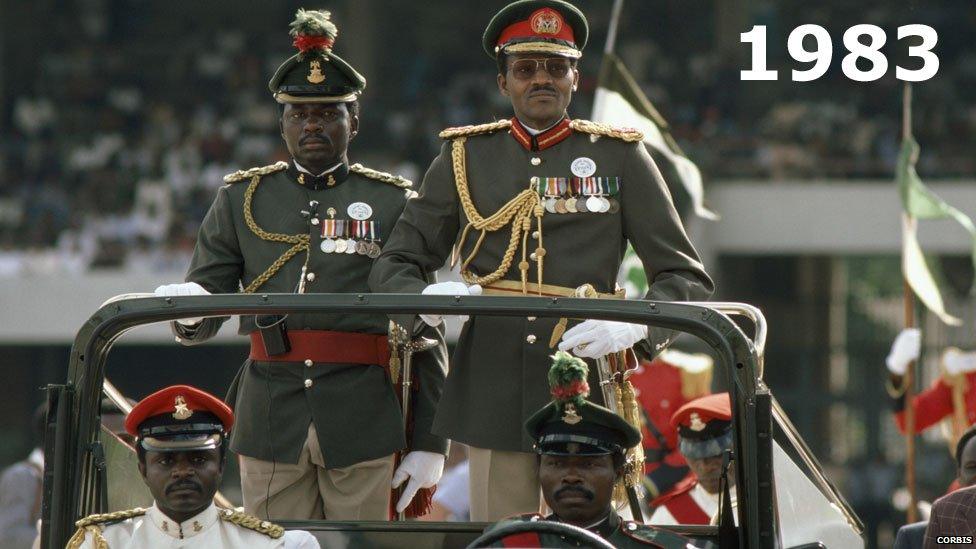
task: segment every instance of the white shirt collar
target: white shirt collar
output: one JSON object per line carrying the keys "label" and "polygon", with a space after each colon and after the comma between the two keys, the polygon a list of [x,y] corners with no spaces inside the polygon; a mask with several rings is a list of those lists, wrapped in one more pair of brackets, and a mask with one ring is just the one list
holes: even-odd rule
{"label": "white shirt collar", "polygon": [[34,448],[28,457],[27,461],[32,464],[43,470],[44,466],[44,454],[42,448]]}
{"label": "white shirt collar", "polygon": [[147,511],[146,515],[158,530],[171,537],[179,539],[186,539],[202,533],[218,522],[219,518],[219,512],[213,503],[201,512],[181,523],[178,523],[163,513],[154,503]]}
{"label": "white shirt collar", "polygon": [[520,122],[525,131],[531,135],[535,136],[545,132],[559,124],[564,119],[560,118],[557,122],[546,128],[542,130],[538,130],[531,127],[526,124],[520,120]]}
{"label": "white shirt collar", "polygon": [[314,174],[299,164],[297,160],[293,160],[297,170],[306,174],[318,177],[322,177],[336,170],[339,166],[343,165],[341,161],[333,166],[327,169],[318,175]]}

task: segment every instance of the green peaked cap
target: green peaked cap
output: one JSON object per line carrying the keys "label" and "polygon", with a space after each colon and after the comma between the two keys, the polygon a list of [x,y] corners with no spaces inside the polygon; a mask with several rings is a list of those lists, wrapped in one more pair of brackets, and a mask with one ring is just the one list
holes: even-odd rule
{"label": "green peaked cap", "polygon": [[278,103],[328,103],[355,101],[365,88],[367,80],[350,65],[331,51],[339,32],[336,26],[331,20],[329,12],[299,9],[290,27],[290,34],[293,38],[293,45],[298,49],[297,53],[281,64],[269,82],[269,89]]}
{"label": "green peaked cap", "polygon": [[536,450],[543,454],[570,455],[601,455],[621,452],[640,443],[640,432],[611,410],[588,401],[589,387],[587,380],[589,369],[585,361],[561,351],[553,355],[553,363],[548,374],[548,379],[553,400],[530,417],[525,424],[525,430],[536,442]]}

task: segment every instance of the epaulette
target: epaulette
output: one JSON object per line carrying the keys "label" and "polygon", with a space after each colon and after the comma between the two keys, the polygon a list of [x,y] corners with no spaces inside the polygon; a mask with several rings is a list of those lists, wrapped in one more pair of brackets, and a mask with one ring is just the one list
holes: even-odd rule
{"label": "epaulette", "polygon": [[255,176],[262,176],[284,170],[288,168],[288,162],[280,161],[273,164],[265,166],[251,168],[247,170],[239,170],[233,173],[225,175],[222,180],[226,183],[234,183],[250,179]]}
{"label": "epaulette", "polygon": [[75,525],[79,528],[84,528],[92,525],[116,522],[144,515],[148,511],[144,508],[134,508],[134,509],[119,511],[108,513],[90,515],[75,522]]}
{"label": "epaulette", "polygon": [[221,509],[219,515],[221,519],[239,526],[245,528],[258,532],[274,539],[278,539],[284,535],[284,528],[276,524],[247,514],[243,512],[226,509]]}
{"label": "epaulette", "polygon": [[403,177],[365,167],[358,163],[350,165],[350,171],[371,179],[396,186],[400,188],[407,189],[412,188],[412,182]]}
{"label": "epaulette", "polygon": [[644,136],[641,131],[631,128],[620,128],[601,123],[594,122],[580,119],[575,119],[570,122],[570,128],[577,132],[586,133],[595,136],[604,136],[622,140],[626,142],[635,142],[642,141]]}
{"label": "epaulette", "polygon": [[453,139],[459,137],[464,137],[488,133],[492,133],[501,130],[511,128],[511,120],[499,120],[499,121],[477,125],[471,125],[447,128],[439,133],[439,137],[443,139]]}

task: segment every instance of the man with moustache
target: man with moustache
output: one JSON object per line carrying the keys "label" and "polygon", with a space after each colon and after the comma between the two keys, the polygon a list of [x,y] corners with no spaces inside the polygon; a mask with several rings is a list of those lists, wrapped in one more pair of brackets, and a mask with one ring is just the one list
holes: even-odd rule
{"label": "man with moustache", "polygon": [[[426,174],[418,197],[410,201],[370,275],[370,287],[377,292],[465,295],[481,293],[496,295],[615,297],[615,280],[628,241],[648,268],[650,287],[646,298],[658,300],[705,300],[714,289],[682,226],[660,172],[641,143],[641,133],[568,118],[567,109],[580,77],[576,65],[589,34],[585,17],[575,6],[561,0],[520,0],[505,7],[491,20],[483,37],[484,50],[497,62],[499,92],[512,101],[513,119],[442,131],[446,143]],[[434,432],[470,446],[471,520],[488,521],[539,509],[538,469],[530,438],[519,429],[527,417],[547,402],[545,371],[537,367],[557,348],[595,359],[633,347],[647,359],[669,345],[672,332],[627,323],[598,320],[569,324],[568,319],[486,316],[471,318],[463,327],[433,427]],[[464,281],[429,284],[424,273],[440,268],[449,257],[459,267]],[[420,315],[423,322],[435,327],[443,321],[439,315]],[[394,317],[405,329],[415,328],[415,317]]]}
{"label": "man with moustache", "polygon": [[[447,370],[444,342],[414,359],[411,435],[408,440],[394,383],[402,381],[392,363],[387,318],[381,315],[307,313],[273,317],[241,316],[240,333],[250,337],[252,349],[227,394],[239,421],[229,444],[241,457],[241,480],[245,510],[264,519],[389,520],[392,485],[405,485],[395,508],[421,515],[428,503],[429,491],[441,476],[448,441],[429,429]],[[408,180],[350,163],[346,149],[359,130],[359,98],[366,80],[332,50],[338,31],[327,12],[298,10],[290,32],[299,51],[280,66],[268,86],[280,107],[280,131],[292,159],[227,175],[202,225],[185,283],[160,286],[155,293],[161,296],[202,295],[213,293],[366,293],[369,270],[411,193]],[[181,319],[173,324],[179,342],[195,345],[215,335],[225,318]],[[442,340],[441,334],[432,328],[423,335]]]}
{"label": "man with moustache", "polygon": [[319,543],[306,531],[285,532],[282,527],[233,510],[217,508],[212,500],[223,474],[227,448],[224,440],[234,424],[234,417],[229,407],[214,396],[193,387],[178,385],[160,390],[139,402],[126,417],[125,430],[135,438],[140,472],[154,499],[152,507],[89,516],[77,522],[78,529],[67,545],[68,549],[106,547],[110,549],[172,547],[197,548],[236,548],[240,547],[302,549],[319,548]]}
{"label": "man with moustache", "polygon": [[[679,448],[693,474],[676,484],[672,489],[651,502],[651,506],[656,508],[650,520],[649,524],[706,524],[715,523],[720,501],[720,484],[725,452],[732,448],[731,403],[729,393],[718,393],[695,399],[677,410],[671,420],[672,426],[677,427],[679,438]],[[727,476],[730,486],[735,484],[731,467]],[[733,505],[736,496],[732,493]]]}
{"label": "man with moustache", "polygon": [[[557,352],[549,373],[553,400],[529,418],[524,427],[528,435],[535,441],[540,482],[545,502],[554,513],[544,517],[536,513],[510,518],[490,527],[485,534],[489,536],[517,523],[544,521],[560,522],[584,529],[604,539],[617,548],[646,547],[686,548],[688,540],[676,534],[622,519],[612,506],[613,489],[623,473],[626,451],[640,443],[640,432],[619,416],[607,409],[586,400],[589,393],[586,363],[564,352]],[[498,540],[505,546],[534,547],[579,547],[563,536],[546,533],[525,532],[509,537],[500,534]]]}

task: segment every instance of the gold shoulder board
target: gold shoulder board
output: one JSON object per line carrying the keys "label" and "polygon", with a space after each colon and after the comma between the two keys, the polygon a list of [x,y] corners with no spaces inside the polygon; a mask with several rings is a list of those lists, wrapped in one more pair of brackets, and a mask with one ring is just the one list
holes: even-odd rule
{"label": "gold shoulder board", "polygon": [[439,135],[442,139],[453,139],[459,137],[464,137],[488,133],[492,133],[501,130],[506,130],[511,127],[511,120],[500,120],[495,122],[477,125],[472,125],[448,128],[440,132]]}
{"label": "gold shoulder board", "polygon": [[276,540],[284,535],[284,528],[272,522],[266,521],[239,511],[235,511],[228,509],[222,509],[219,514],[221,519],[241,527],[249,529],[268,536]]}
{"label": "gold shoulder board", "polygon": [[396,186],[400,188],[407,189],[412,188],[412,182],[400,176],[368,168],[358,163],[350,165],[350,171],[371,179]]}
{"label": "gold shoulder board", "polygon": [[241,170],[224,176],[223,181],[226,183],[233,183],[248,180],[255,176],[263,176],[287,169],[289,163],[280,161],[273,164],[265,166],[251,168],[247,170]]}
{"label": "gold shoulder board", "polygon": [[575,131],[589,134],[597,136],[604,136],[622,140],[626,142],[637,142],[643,140],[643,132],[632,128],[620,128],[601,123],[594,122],[580,119],[575,119],[570,122],[570,127]]}
{"label": "gold shoulder board", "polygon": [[136,508],[132,509],[101,514],[92,514],[75,522],[76,527],[82,528],[93,525],[120,521],[143,515],[147,512],[145,508]]}

